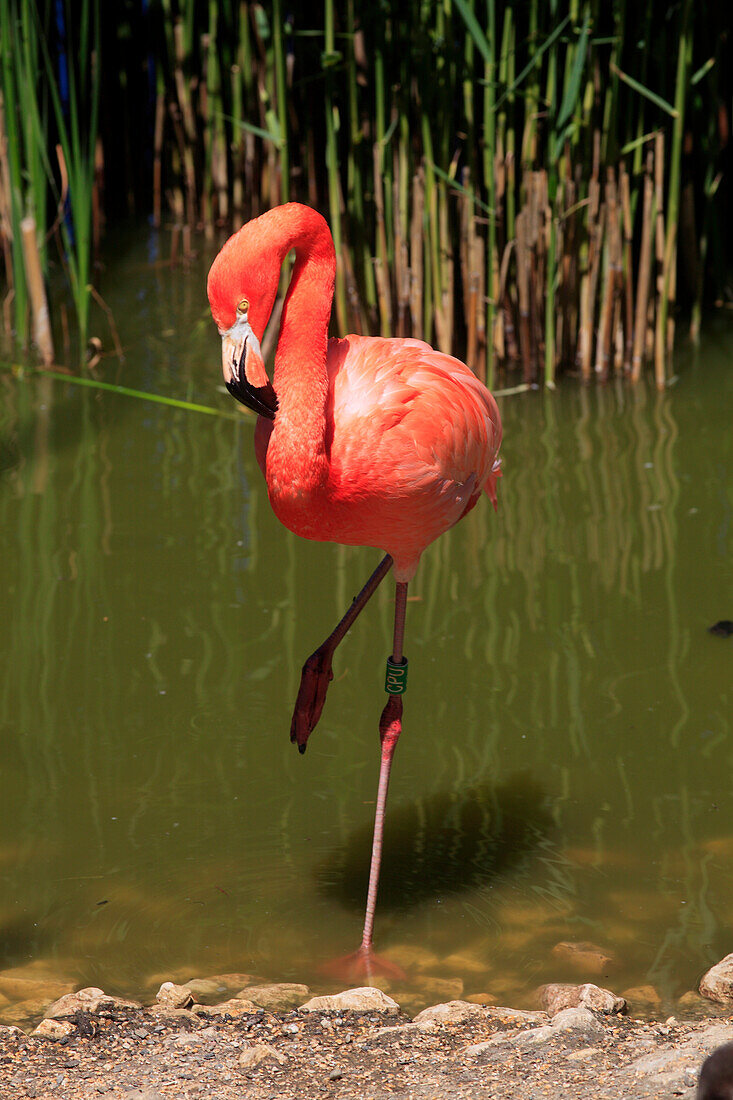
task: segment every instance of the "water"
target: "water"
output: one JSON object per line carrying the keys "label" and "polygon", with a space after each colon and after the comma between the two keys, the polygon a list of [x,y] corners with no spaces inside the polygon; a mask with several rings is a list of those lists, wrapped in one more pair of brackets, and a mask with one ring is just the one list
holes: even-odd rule
{"label": "water", "polygon": [[[236,971],[334,989],[318,966],[359,944],[376,785],[384,661],[391,642],[392,584],[388,579],[339,652],[326,710],[303,759],[287,740],[301,662],[326,635],[379,558],[375,551],[304,542],[284,531],[271,514],[252,450],[252,420],[218,419],[47,380],[19,381],[0,371],[0,551],[2,559],[0,662],[0,970],[27,965],[128,996],[149,997],[162,979]],[[680,354],[678,383],[661,395],[644,386],[582,390],[568,381],[554,394],[531,393],[501,400],[505,439],[499,513],[485,503],[426,553],[411,591],[406,638],[411,677],[388,809],[386,866],[376,923],[377,946],[406,964],[405,1001],[414,1007],[440,1000],[432,977],[462,979],[464,995],[484,992],[501,1003],[526,1004],[542,981],[594,979],[617,990],[652,983],[667,1004],[695,985],[702,971],[728,951],[733,907],[733,796],[730,783],[732,642],[707,633],[712,622],[733,617],[733,506],[731,334],[713,331],[696,359]],[[202,267],[188,275],[147,266],[144,247],[131,242],[110,267],[104,289],[126,348],[126,362],[102,361],[100,377],[236,412],[220,385],[219,340],[207,316]],[[588,940],[612,961],[574,965],[553,947]]]}

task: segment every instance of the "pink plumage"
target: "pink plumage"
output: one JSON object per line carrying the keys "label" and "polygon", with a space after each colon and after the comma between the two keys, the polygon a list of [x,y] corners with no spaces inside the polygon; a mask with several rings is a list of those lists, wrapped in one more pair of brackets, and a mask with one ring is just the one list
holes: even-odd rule
{"label": "pink plumage", "polygon": [[[392,671],[407,665],[402,653],[407,588],[425,548],[466,514],[485,491],[496,505],[501,420],[493,396],[464,364],[418,340],[354,336],[328,340],[336,264],[332,238],[324,218],[309,208],[293,202],[272,210],[245,225],[224,246],[211,267],[207,288],[213,315],[222,337],[222,368],[227,386],[236,398],[259,413],[255,434],[255,450],[275,514],[288,529],[306,538],[382,548],[387,554],[332,634],[305,663],[290,735],[302,752],[324,706],[334,650],[392,565],[397,585]],[[382,754],[371,873],[362,946],[350,966],[351,971],[376,966],[371,944],[387,791],[392,757],[401,729],[402,697],[391,693],[380,723]],[[263,363],[259,344],[274,305],[282,264],[292,248],[296,257],[282,313],[272,386]]]}
{"label": "pink plumage", "polygon": [[410,581],[425,547],[467,513],[485,490],[495,503],[501,424],[497,406],[488,390],[463,363],[417,340],[353,336],[325,341],[332,299],[335,259],[328,226],[318,213],[293,202],[257,218],[227,242],[211,269],[208,286],[212,309],[222,332],[229,328],[238,300],[248,300],[254,335],[260,340],[271,310],[282,260],[292,246],[298,256],[283,315],[275,363],[274,389],[278,399],[278,414],[273,421],[260,417],[256,432],[256,451],[275,513],[287,528],[306,538],[377,547],[392,555],[396,580]]}

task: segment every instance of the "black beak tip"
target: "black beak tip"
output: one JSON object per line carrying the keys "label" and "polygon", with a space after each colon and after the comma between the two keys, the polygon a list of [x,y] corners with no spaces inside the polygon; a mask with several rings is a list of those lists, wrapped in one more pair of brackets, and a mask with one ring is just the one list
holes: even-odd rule
{"label": "black beak tip", "polygon": [[298,745],[298,750],[300,754],[300,755],[304,755],[306,751],[307,745],[308,744],[304,743]]}
{"label": "black beak tip", "polygon": [[226,387],[231,396],[246,407],[258,414],[268,419],[274,420],[277,409],[277,398],[271,385],[260,387],[253,387],[245,380],[239,379],[225,382]]}

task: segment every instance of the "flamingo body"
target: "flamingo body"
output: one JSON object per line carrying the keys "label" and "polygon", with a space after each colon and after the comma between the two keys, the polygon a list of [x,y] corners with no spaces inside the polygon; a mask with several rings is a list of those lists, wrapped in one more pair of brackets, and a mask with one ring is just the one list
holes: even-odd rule
{"label": "flamingo body", "polygon": [[[302,753],[322,711],[331,679],[333,652],[392,566],[396,581],[394,642],[388,670],[407,676],[403,645],[407,588],[425,548],[466,514],[486,492],[495,504],[502,422],[493,396],[464,364],[418,340],[347,336],[342,339],[327,339],[337,261],[328,225],[315,210],[291,202],[250,221],[228,240],[210,268],[207,289],[212,312],[222,338],[222,369],[229,392],[258,413],[254,444],[273,510],[286,527],[305,538],[382,548],[386,555],[332,633],[305,662],[291,725],[291,737]],[[361,948],[340,970],[351,975],[373,968],[372,936],[391,762],[401,730],[403,703],[392,682],[380,722],[381,761],[369,886]],[[265,369],[259,344],[273,309],[283,261],[294,248],[295,260],[282,312],[272,385]]]}
{"label": "flamingo body", "polygon": [[487,390],[461,361],[436,351],[423,341],[374,338],[353,335],[328,341],[326,360],[328,388],[323,437],[327,475],[322,481],[301,483],[297,475],[276,448],[279,422],[259,418],[255,439],[256,455],[267,484],[270,503],[282,524],[305,538],[381,548],[392,556],[397,580],[411,580],[423,549],[474,507],[483,490],[496,502],[497,453],[501,432],[497,406]]}

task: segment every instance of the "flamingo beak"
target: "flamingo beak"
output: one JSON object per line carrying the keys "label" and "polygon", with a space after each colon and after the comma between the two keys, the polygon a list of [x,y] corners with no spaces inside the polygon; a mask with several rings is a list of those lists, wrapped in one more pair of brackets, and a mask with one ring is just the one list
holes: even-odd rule
{"label": "flamingo beak", "polygon": [[277,399],[265,368],[259,341],[246,321],[240,320],[222,335],[222,369],[226,388],[235,399],[258,414],[273,420],[277,409]]}

